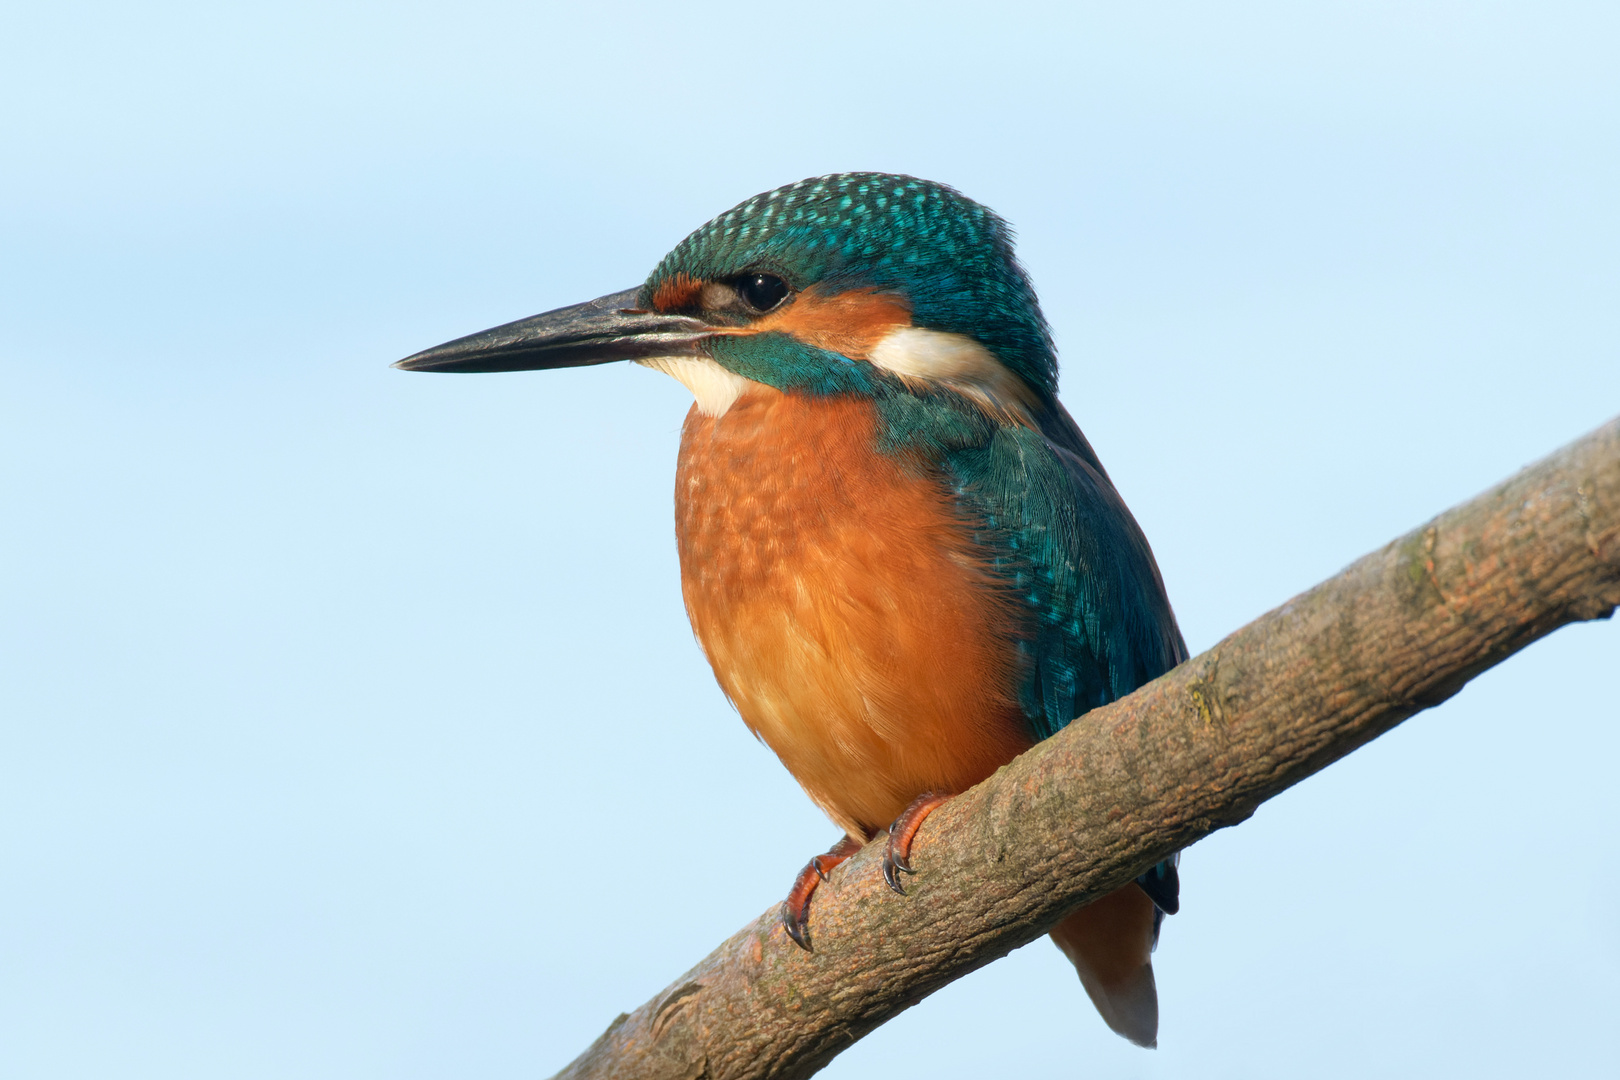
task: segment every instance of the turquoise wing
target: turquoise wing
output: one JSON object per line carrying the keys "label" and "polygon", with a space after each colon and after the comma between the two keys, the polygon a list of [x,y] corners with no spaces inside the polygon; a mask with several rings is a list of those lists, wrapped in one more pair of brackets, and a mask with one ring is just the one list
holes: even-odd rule
{"label": "turquoise wing", "polygon": [[980,543],[1030,614],[1021,647],[1028,654],[1020,700],[1033,735],[1046,739],[1086,712],[1133,691],[1188,657],[1149,544],[1071,417],[1056,403],[1041,431],[1014,425],[998,425],[990,439],[978,446],[957,448],[950,456],[952,479],[964,509],[981,527]]}
{"label": "turquoise wing", "polygon": [[[983,530],[979,540],[1030,612],[1025,639],[1019,643],[1028,655],[1020,699],[1033,735],[1047,739],[1083,713],[1125,695],[1188,658],[1188,654],[1148,542],[1079,429],[1061,405],[1055,403],[1041,432],[1018,426],[999,426],[985,445],[958,448],[951,456],[958,497]],[[1179,909],[1178,859],[1172,856],[1139,877],[1137,882],[1155,904],[1154,943],[1163,917]]]}

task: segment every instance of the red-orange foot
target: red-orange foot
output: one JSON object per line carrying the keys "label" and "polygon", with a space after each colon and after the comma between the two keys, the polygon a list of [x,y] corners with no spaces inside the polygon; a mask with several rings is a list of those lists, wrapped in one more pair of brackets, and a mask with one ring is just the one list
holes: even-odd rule
{"label": "red-orange foot", "polygon": [[930,792],[918,796],[889,827],[887,844],[883,862],[883,876],[890,888],[904,896],[905,891],[898,878],[898,873],[915,873],[909,861],[911,845],[922,823],[932,811],[952,797],[946,793]]}
{"label": "red-orange foot", "polygon": [[821,881],[825,881],[830,871],[860,850],[862,844],[852,837],[846,836],[826,853],[815,857],[800,871],[781,909],[781,921],[789,937],[801,948],[808,952],[812,951],[808,926],[811,899]]}

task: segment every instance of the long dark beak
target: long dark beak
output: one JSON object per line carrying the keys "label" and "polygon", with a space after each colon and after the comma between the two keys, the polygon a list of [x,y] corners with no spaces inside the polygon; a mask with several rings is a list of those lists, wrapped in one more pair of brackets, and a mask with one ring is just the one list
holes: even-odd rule
{"label": "long dark beak", "polygon": [[635,310],[638,290],[633,288],[583,303],[536,315],[442,344],[396,362],[393,366],[408,371],[462,372],[496,372],[573,367],[660,356],[697,355],[700,342],[716,328],[695,318]]}

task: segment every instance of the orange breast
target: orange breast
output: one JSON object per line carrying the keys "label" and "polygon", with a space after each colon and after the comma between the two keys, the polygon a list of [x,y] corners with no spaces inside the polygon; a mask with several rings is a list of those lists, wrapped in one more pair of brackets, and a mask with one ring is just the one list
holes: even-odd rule
{"label": "orange breast", "polygon": [[797,396],[758,386],[716,419],[692,410],[684,427],[677,481],[677,529],[685,600],[694,629],[724,689],[750,728],[767,743],[815,801],[845,830],[864,839],[883,827],[922,791],[963,791],[1031,745],[1016,699],[1015,609],[973,548],[967,525],[922,464],[875,452],[876,411],[864,398]]}

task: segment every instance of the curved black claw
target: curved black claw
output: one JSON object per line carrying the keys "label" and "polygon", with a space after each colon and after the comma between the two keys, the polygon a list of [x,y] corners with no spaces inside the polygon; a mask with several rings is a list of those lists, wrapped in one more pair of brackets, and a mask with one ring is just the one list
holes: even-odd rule
{"label": "curved black claw", "polygon": [[896,851],[891,827],[890,841],[886,846],[885,853],[882,863],[882,873],[885,881],[892,890],[901,896],[907,894],[898,877],[899,873],[912,874],[916,872],[909,863],[909,859]]}
{"label": "curved black claw", "polygon": [[942,792],[925,792],[915,798],[889,827],[883,863],[883,877],[893,891],[901,895],[907,894],[896,875],[900,873],[915,874],[910,862],[911,845],[923,821],[939,806],[949,800],[949,795]]}
{"label": "curved black claw", "polygon": [[786,900],[781,907],[781,922],[788,936],[801,948],[807,952],[813,952],[808,926],[812,899],[819,885],[827,880],[831,871],[859,850],[862,842],[852,837],[846,836],[824,854],[813,857],[798,874]]}
{"label": "curved black claw", "polygon": [[795,915],[789,902],[785,902],[781,905],[780,916],[784,929],[793,942],[806,952],[813,952],[809,937],[808,918],[808,907],[801,913]]}

